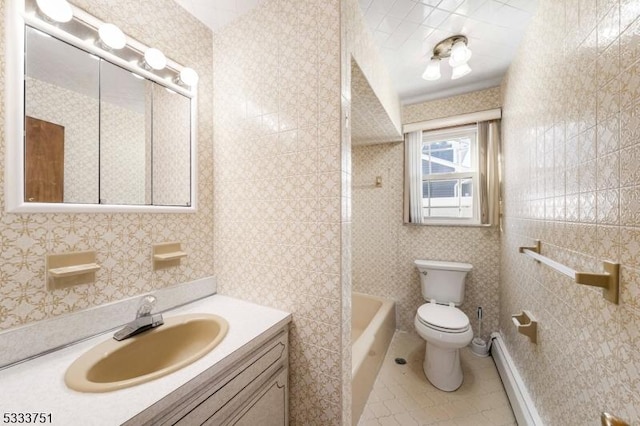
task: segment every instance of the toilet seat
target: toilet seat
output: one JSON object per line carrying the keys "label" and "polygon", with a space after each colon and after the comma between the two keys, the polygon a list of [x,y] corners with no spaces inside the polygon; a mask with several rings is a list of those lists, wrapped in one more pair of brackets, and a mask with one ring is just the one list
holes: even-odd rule
{"label": "toilet seat", "polygon": [[421,324],[435,330],[447,333],[463,333],[469,330],[470,325],[468,317],[459,309],[453,306],[441,305],[434,303],[426,303],[419,307],[417,314],[417,318]]}

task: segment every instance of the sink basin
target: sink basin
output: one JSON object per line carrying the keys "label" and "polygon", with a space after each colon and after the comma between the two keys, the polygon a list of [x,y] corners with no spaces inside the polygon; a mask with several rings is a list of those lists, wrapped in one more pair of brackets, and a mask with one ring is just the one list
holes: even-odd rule
{"label": "sink basin", "polygon": [[165,319],[164,325],[122,341],[117,341],[111,338],[86,352],[70,365],[65,374],[65,383],[69,388],[83,392],[108,392],[137,385],[169,374],[192,363],[208,353],[220,343],[228,331],[228,322],[222,317],[211,314],[185,314]]}

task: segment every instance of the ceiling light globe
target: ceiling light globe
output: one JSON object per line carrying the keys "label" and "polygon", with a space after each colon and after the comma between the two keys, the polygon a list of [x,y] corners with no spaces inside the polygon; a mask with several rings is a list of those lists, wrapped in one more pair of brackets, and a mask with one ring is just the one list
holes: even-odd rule
{"label": "ceiling light globe", "polygon": [[99,33],[100,40],[108,47],[115,50],[122,49],[126,44],[126,36],[115,24],[105,23],[100,26],[98,31]]}
{"label": "ceiling light globe", "polygon": [[151,68],[155,70],[161,70],[165,68],[167,64],[167,60],[164,54],[159,50],[155,48],[150,48],[145,51],[144,58],[145,63]]}
{"label": "ceiling light globe", "polygon": [[441,76],[440,67],[440,59],[432,58],[429,62],[425,71],[422,76],[423,79],[430,81],[438,80]]}
{"label": "ceiling light globe", "polygon": [[471,69],[468,64],[464,63],[453,68],[452,75],[451,79],[454,80],[458,79],[470,73]]}
{"label": "ceiling light globe", "polygon": [[198,81],[199,77],[197,73],[194,69],[187,67],[186,67],[181,70],[179,75],[180,81],[189,86],[192,87],[196,85]]}
{"label": "ceiling light globe", "polygon": [[472,53],[463,40],[459,40],[452,46],[451,51],[449,63],[452,67],[456,67],[467,62],[470,58]]}
{"label": "ceiling light globe", "polygon": [[48,18],[54,21],[62,23],[69,22],[73,17],[73,11],[70,4],[65,0],[36,0],[37,5],[40,11]]}

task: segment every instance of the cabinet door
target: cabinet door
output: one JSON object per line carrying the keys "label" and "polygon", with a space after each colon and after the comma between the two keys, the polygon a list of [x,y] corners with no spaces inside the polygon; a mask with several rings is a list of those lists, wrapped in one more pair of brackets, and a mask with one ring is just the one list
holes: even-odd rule
{"label": "cabinet door", "polygon": [[228,425],[239,426],[286,426],[288,422],[288,369],[283,369],[262,387],[238,412],[230,421]]}

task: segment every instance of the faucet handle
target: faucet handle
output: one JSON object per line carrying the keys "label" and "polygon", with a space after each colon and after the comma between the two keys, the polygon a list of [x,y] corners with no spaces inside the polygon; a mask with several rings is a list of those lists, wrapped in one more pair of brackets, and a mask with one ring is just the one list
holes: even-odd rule
{"label": "faucet handle", "polygon": [[147,316],[151,315],[151,311],[155,308],[157,302],[157,298],[152,295],[148,295],[143,297],[140,302],[138,308],[136,316],[138,318],[142,316]]}

